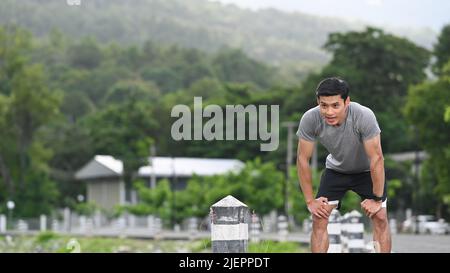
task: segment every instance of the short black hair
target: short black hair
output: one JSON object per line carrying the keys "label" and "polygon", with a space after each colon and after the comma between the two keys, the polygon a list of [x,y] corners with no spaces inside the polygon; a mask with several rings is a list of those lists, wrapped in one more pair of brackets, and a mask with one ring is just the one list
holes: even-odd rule
{"label": "short black hair", "polygon": [[349,87],[346,81],[336,77],[331,77],[323,80],[319,83],[316,89],[316,95],[318,99],[321,96],[331,96],[340,95],[344,102],[347,98],[349,93]]}

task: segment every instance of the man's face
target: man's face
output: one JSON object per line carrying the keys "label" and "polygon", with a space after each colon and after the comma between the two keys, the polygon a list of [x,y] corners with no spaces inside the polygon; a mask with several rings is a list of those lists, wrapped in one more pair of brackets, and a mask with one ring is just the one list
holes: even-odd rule
{"label": "man's face", "polygon": [[349,97],[344,101],[339,94],[335,96],[320,96],[318,100],[317,100],[320,108],[320,112],[322,116],[329,125],[333,126],[337,126],[343,123],[346,117],[346,111],[350,102],[350,98]]}

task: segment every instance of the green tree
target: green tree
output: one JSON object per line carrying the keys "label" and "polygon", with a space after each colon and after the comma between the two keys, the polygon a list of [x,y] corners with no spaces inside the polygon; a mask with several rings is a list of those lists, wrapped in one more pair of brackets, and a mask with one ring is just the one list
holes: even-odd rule
{"label": "green tree", "polygon": [[134,174],[140,166],[147,164],[147,159],[150,147],[154,141],[152,137],[157,133],[158,124],[153,115],[151,104],[144,102],[132,98],[120,104],[110,104],[105,109],[86,117],[81,123],[83,127],[87,128],[93,145],[93,152],[96,154],[107,154],[122,160],[124,180],[128,189],[131,189]]}
{"label": "green tree", "polygon": [[426,78],[424,70],[428,64],[430,55],[427,50],[416,45],[406,39],[387,34],[379,29],[369,27],[364,32],[332,33],[324,47],[334,55],[330,65],[323,71],[333,73],[348,80],[354,98],[363,104],[369,105],[376,111],[391,111],[398,108],[397,106],[403,102],[409,85],[419,83]]}
{"label": "green tree", "polygon": [[450,61],[444,67],[443,72],[439,79],[433,82],[425,82],[410,88],[407,103],[404,109],[406,115],[411,124],[417,129],[418,135],[421,145],[427,152],[431,156],[423,172],[423,182],[432,190],[431,194],[437,197],[438,212],[442,212],[441,205],[445,203],[450,192],[450,169],[448,163],[450,159],[450,141],[448,136],[450,135],[450,123],[445,121],[445,113],[450,104],[450,97],[448,96],[450,87]]}
{"label": "green tree", "polygon": [[95,111],[96,107],[89,97],[85,93],[79,92],[65,92],[63,100],[61,104],[60,110],[68,119],[70,121],[74,123],[75,122],[82,117]]}
{"label": "green tree", "polygon": [[60,100],[60,93],[49,88],[44,69],[41,65],[31,63],[29,53],[33,48],[32,38],[27,31],[8,26],[6,29],[0,28],[0,38],[3,42],[0,46],[0,80],[1,84],[0,109],[0,129],[2,140],[0,147],[0,168],[2,185],[0,189],[0,197],[12,199],[17,203],[16,211],[18,215],[29,216],[35,216],[41,213],[48,213],[55,203],[58,193],[56,185],[49,175],[48,163],[53,152],[44,145],[40,134],[50,122],[58,116]]}
{"label": "green tree", "polygon": [[17,136],[19,160],[20,167],[18,172],[19,186],[22,190],[24,185],[24,175],[28,168],[29,156],[28,151],[37,130],[52,119],[55,118],[59,111],[60,95],[49,90],[46,86],[42,67],[35,65],[26,67],[14,76],[11,83],[12,91],[9,109],[9,119],[14,126],[14,130]]}
{"label": "green tree", "polygon": [[222,50],[214,56],[212,63],[219,79],[225,82],[239,82],[237,83],[253,82],[257,84],[261,87],[269,87],[274,73],[273,69],[248,57],[241,50]]}
{"label": "green tree", "polygon": [[12,92],[11,81],[18,71],[22,70],[24,66],[29,60],[29,52],[32,47],[32,41],[30,33],[20,28],[14,26],[8,25],[6,26],[0,26],[0,93],[8,95]]}
{"label": "green tree", "polygon": [[97,43],[94,39],[90,38],[86,38],[78,44],[73,45],[69,47],[68,51],[68,55],[69,61],[71,65],[77,68],[88,69],[93,69],[97,67],[102,61],[103,55],[102,57],[102,52]]}
{"label": "green tree", "polygon": [[119,81],[110,88],[105,96],[104,101],[105,104],[112,103],[119,104],[130,99],[134,100],[147,101],[153,101],[157,100],[160,94],[159,90],[154,84],[140,80],[130,81],[132,80],[125,80],[123,81]]}
{"label": "green tree", "polygon": [[56,122],[51,123],[40,135],[43,143],[53,151],[53,154],[49,161],[49,171],[52,178],[58,181],[58,189],[60,193],[57,205],[74,208],[77,201],[77,196],[81,194],[85,194],[85,184],[75,180],[74,173],[80,169],[84,165],[95,156],[92,140],[89,133],[89,129],[79,123],[79,121],[71,122],[67,122],[63,117]]}
{"label": "green tree", "polygon": [[434,49],[433,52],[436,58],[436,62],[433,66],[433,72],[437,74],[438,75],[440,75],[444,66],[450,59],[450,24],[449,24],[445,26],[444,26],[438,38],[438,42],[434,45]]}
{"label": "green tree", "polygon": [[142,72],[142,77],[146,80],[155,82],[160,89],[164,92],[176,91],[181,85],[181,76],[172,69],[167,67],[147,67]]}
{"label": "green tree", "polygon": [[125,209],[136,215],[148,215],[153,214],[159,216],[167,224],[172,223],[171,219],[174,215],[173,200],[173,192],[170,186],[170,182],[166,179],[157,182],[156,188],[148,188],[143,181],[136,181],[134,186],[137,191],[140,203],[136,205],[126,206]]}

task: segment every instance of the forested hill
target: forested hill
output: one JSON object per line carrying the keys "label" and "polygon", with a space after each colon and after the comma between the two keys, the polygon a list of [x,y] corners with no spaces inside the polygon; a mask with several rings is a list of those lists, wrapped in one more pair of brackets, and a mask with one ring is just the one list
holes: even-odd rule
{"label": "forested hill", "polygon": [[[81,6],[69,6],[66,0],[1,0],[0,5],[0,24],[15,23],[32,31],[35,36],[42,37],[54,28],[58,28],[67,35],[76,39],[89,35],[94,37],[100,42],[116,42],[122,44],[141,44],[148,40],[170,44],[177,44],[183,47],[192,47],[209,51],[214,51],[224,46],[241,48],[251,57],[273,64],[294,64],[299,71],[328,62],[328,57],[321,47],[330,32],[362,29],[361,23],[350,23],[342,20],[315,16],[299,13],[287,13],[271,9],[256,11],[241,9],[232,5],[225,5],[205,0],[81,0]],[[406,35],[419,44],[429,46],[434,40],[435,34],[409,31]]]}

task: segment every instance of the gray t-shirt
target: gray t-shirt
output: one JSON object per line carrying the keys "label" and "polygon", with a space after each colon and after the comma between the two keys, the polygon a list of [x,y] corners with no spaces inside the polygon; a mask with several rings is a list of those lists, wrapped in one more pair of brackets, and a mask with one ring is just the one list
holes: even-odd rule
{"label": "gray t-shirt", "polygon": [[356,173],[370,171],[370,163],[362,142],[377,135],[381,132],[374,113],[370,109],[355,102],[350,102],[347,112],[347,116],[344,123],[339,126],[332,126],[327,124],[320,114],[320,110],[319,106],[313,108],[307,111],[300,120],[299,128],[296,135],[310,142],[317,140],[331,153],[327,156],[325,167],[342,173]]}

